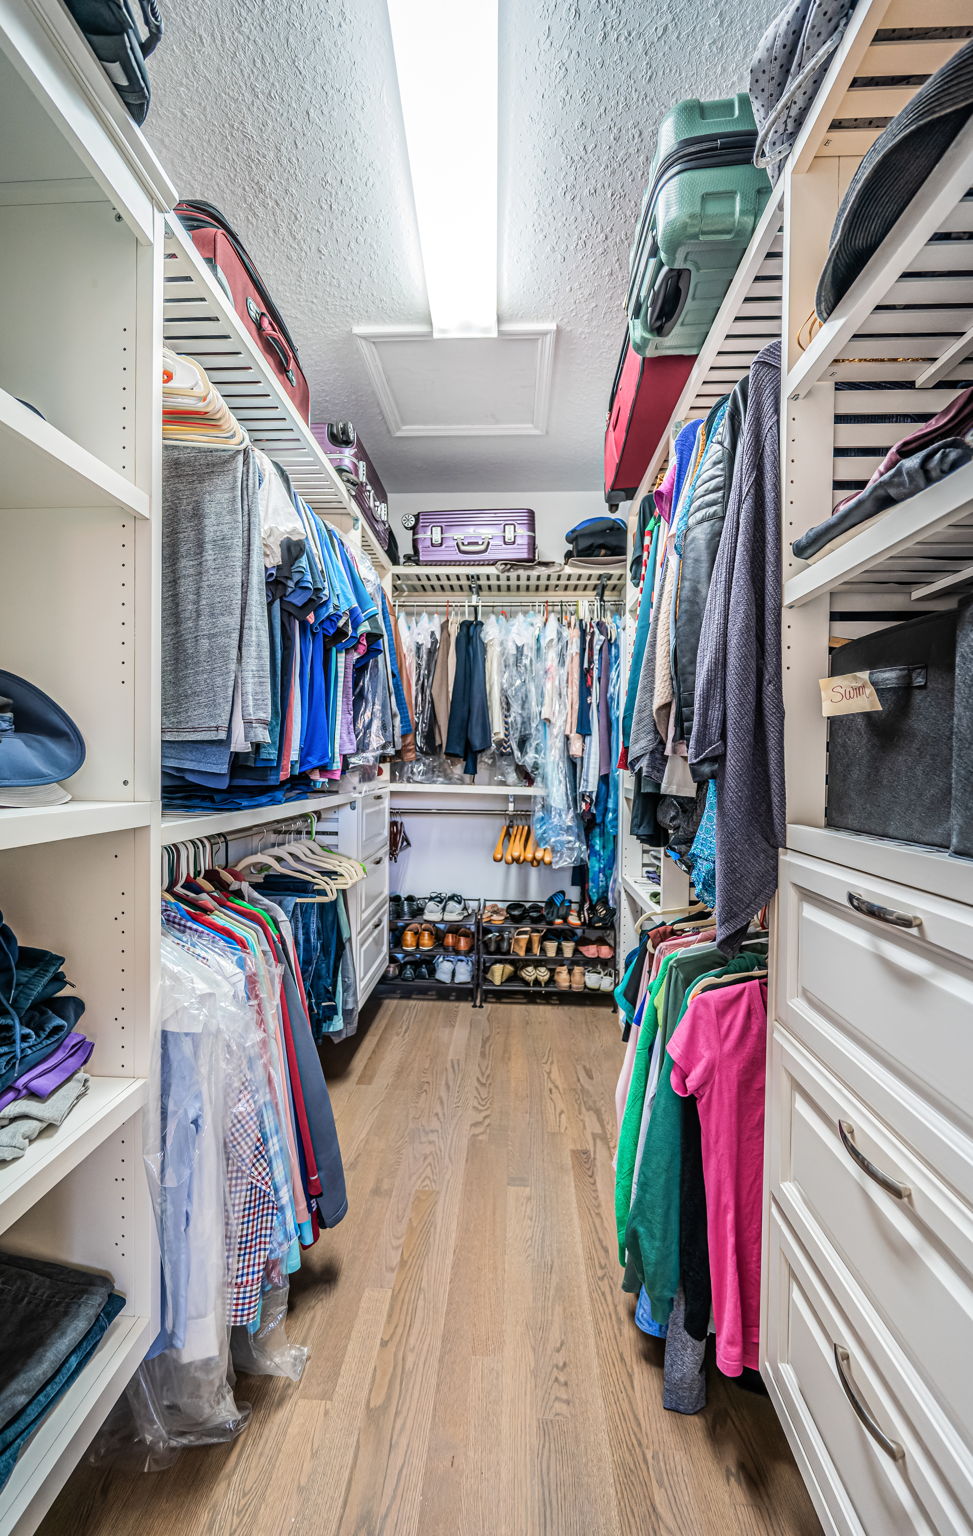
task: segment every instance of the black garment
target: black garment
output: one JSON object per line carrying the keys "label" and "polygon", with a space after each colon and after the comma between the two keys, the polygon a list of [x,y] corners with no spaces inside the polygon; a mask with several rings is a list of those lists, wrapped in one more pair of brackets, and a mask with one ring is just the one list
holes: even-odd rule
{"label": "black garment", "polygon": [[487,750],[493,744],[486,689],[485,668],[485,651],[482,635],[482,621],[465,619],[460,625],[456,638],[456,670],[445,748],[445,755],[465,758],[464,771],[472,776],[477,772],[477,753]]}
{"label": "black garment", "polygon": [[664,846],[667,841],[667,833],[659,826],[658,815],[660,792],[658,784],[651,780],[645,779],[641,771],[634,773],[634,787],[632,801],[630,833],[641,842],[654,847]]}
{"label": "black garment", "polygon": [[681,1129],[680,1212],[679,1246],[681,1279],[685,1298],[684,1328],[696,1341],[705,1341],[708,1333],[712,1306],[711,1278],[708,1251],[706,1202],[701,1144],[701,1131],[696,1098],[691,1095],[684,1100]]}
{"label": "black garment", "polygon": [[669,848],[682,867],[695,838],[705,807],[706,795],[705,791],[692,798],[665,795],[659,798],[658,817],[660,825],[666,832]]}
{"label": "black garment", "polygon": [[800,559],[809,559],[884,511],[920,493],[973,459],[973,448],[963,438],[949,438],[926,447],[900,461],[827,519],[798,538],[792,545],[793,554]]}
{"label": "black garment", "polygon": [[649,522],[656,514],[654,495],[650,493],[642,498],[639,510],[633,542],[633,549],[629,569],[629,578],[632,586],[638,587],[640,583],[643,558],[643,549],[646,528]]}
{"label": "black garment", "polygon": [[5,1252],[0,1255],[0,1292],[4,1301],[0,1313],[0,1358],[3,1362],[3,1379],[0,1383],[0,1428],[6,1425],[17,1416],[69,1356],[98,1317],[112,1290],[112,1282],[103,1276]]}

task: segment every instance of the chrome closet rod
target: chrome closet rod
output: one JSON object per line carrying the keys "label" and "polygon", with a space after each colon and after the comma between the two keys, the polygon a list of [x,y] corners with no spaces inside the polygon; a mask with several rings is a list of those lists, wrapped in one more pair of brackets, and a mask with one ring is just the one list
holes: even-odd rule
{"label": "chrome closet rod", "polygon": [[440,816],[451,814],[461,814],[464,818],[473,817],[484,817],[499,818],[505,821],[530,816],[531,812],[525,809],[510,812],[505,808],[487,809],[475,808],[470,810],[458,804],[454,812],[451,808],[444,807],[432,808],[419,808],[403,807],[397,804],[391,808],[391,815],[397,819],[415,816]]}

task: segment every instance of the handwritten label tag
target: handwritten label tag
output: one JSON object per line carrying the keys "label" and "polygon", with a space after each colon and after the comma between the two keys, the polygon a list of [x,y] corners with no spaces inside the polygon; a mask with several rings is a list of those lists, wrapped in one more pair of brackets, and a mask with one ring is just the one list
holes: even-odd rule
{"label": "handwritten label tag", "polygon": [[868,671],[846,674],[819,680],[822,704],[822,714],[826,717],[845,715],[856,713],[881,711],[882,705],[872,684]]}

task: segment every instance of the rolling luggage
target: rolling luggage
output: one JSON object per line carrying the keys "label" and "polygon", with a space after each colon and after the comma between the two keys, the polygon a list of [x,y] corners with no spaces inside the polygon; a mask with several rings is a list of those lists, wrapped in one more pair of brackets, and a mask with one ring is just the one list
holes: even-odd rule
{"label": "rolling luggage", "polygon": [[244,246],[221,212],[212,205],[201,201],[181,201],[174,210],[199,252],[232,302],[237,313],[273,365],[279,382],[305,421],[309,421],[310,404],[308,384],[300,365],[297,349],[282,317]]}
{"label": "rolling luggage", "polygon": [[388,503],[383,485],[351,422],[333,422],[312,424],[312,433],[352,495],[355,505],[366,521],[383,549],[388,551],[390,535]]}
{"label": "rolling luggage", "polygon": [[634,496],[653,452],[666,428],[695,360],[693,355],[667,354],[647,359],[639,356],[632,347],[626,332],[611,394],[605,437],[604,494],[609,505],[616,505]]}
{"label": "rolling luggage", "polygon": [[707,101],[690,99],[677,103],[662,121],[636,239],[630,257],[630,280],[627,304],[630,341],[642,358],[664,353],[695,354],[700,350],[772,189],[767,173],[751,164],[757,137],[753,114],[746,92],[729,98]]}
{"label": "rolling luggage", "polygon": [[440,512],[424,511],[403,517],[403,526],[412,529],[414,557],[422,565],[490,565],[509,562],[532,563],[536,560],[535,515],[531,508],[494,510],[453,510]]}

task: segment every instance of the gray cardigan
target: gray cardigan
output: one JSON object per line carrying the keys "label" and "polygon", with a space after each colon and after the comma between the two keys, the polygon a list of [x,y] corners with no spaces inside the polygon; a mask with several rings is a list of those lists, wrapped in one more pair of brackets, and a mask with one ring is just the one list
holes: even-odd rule
{"label": "gray cardigan", "polygon": [[777,890],[778,849],[784,845],[786,824],[781,673],[781,584],[779,422],[781,343],[773,342],[752,362],[746,415],[735,462],[729,499],[700,636],[690,761],[695,777],[717,779],[716,858],[716,941],[726,954],[737,952],[750,920]]}

